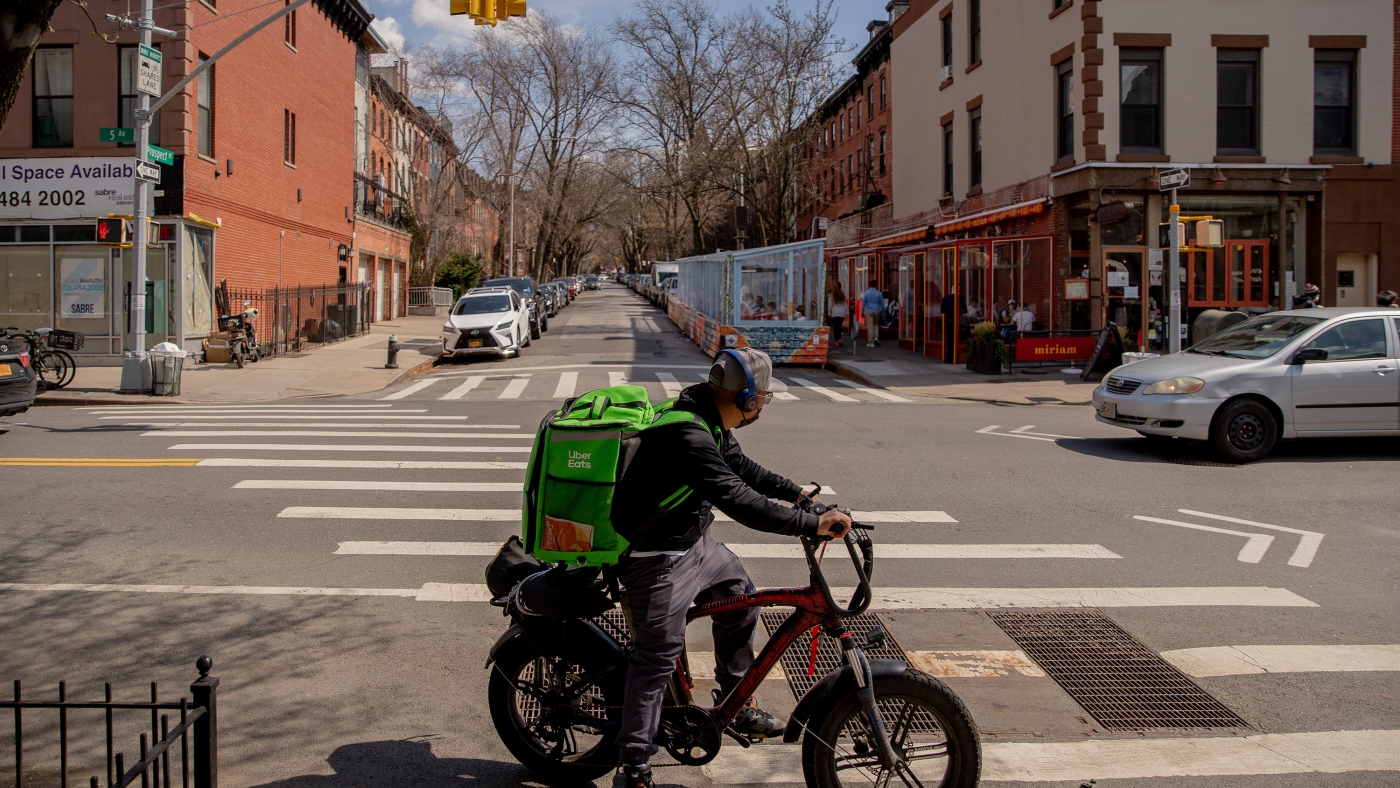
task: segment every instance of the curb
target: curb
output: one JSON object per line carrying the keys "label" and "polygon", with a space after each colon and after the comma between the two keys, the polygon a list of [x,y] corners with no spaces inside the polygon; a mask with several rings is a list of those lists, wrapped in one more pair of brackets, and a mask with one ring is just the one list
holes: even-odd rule
{"label": "curb", "polygon": [[[927,396],[960,401],[1002,405],[1031,407],[1044,405],[1055,406],[1086,407],[1092,402],[1020,402],[990,398],[932,394],[914,396]],[[855,381],[874,388],[889,390],[887,386],[882,385],[869,375],[864,374],[857,370],[849,368],[839,361],[833,362],[829,361],[827,365],[833,373],[840,377]]]}

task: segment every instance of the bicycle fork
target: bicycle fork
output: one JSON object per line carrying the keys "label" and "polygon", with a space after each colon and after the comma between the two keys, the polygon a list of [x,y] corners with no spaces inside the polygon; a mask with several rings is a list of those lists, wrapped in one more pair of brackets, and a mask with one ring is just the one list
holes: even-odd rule
{"label": "bicycle fork", "polygon": [[873,684],[873,677],[868,660],[861,649],[855,645],[854,638],[850,632],[843,632],[840,638],[844,659],[851,668],[864,709],[871,724],[871,729],[875,739],[877,754],[886,775],[892,775],[897,767],[905,765],[906,761],[894,751],[876,702]]}

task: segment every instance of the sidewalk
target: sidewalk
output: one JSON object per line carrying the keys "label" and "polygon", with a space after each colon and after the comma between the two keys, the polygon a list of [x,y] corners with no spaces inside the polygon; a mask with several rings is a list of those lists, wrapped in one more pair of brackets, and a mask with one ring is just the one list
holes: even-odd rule
{"label": "sidewalk", "polygon": [[1018,405],[1089,405],[1095,384],[1081,382],[1079,376],[1062,374],[1059,367],[1045,367],[992,376],[971,372],[963,364],[951,365],[899,348],[894,340],[885,340],[877,348],[867,348],[864,341],[846,337],[845,347],[828,349],[828,367],[843,377],[903,394]]}
{"label": "sidewalk", "polygon": [[[121,367],[84,366],[80,357],[75,380],[65,389],[43,393],[36,399],[35,406],[54,405],[173,404],[262,402],[291,398],[308,398],[360,394],[376,391],[428,370],[439,355],[442,317],[413,316],[372,324],[370,334],[300,352],[265,359],[241,369],[231,364],[188,364],[183,368],[180,397],[119,394]],[[387,338],[396,334],[401,346],[396,370],[383,369],[387,356]]]}

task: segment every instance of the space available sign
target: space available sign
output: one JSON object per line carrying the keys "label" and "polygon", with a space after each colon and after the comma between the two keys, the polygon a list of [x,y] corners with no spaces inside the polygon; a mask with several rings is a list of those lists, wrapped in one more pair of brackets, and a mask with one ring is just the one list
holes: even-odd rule
{"label": "space available sign", "polygon": [[63,219],[104,217],[110,214],[132,214],[135,168],[132,158],[95,158],[0,159],[0,219]]}
{"label": "space available sign", "polygon": [[69,258],[61,260],[60,275],[60,295],[62,316],[66,318],[105,318],[105,260],[99,257],[91,258]]}

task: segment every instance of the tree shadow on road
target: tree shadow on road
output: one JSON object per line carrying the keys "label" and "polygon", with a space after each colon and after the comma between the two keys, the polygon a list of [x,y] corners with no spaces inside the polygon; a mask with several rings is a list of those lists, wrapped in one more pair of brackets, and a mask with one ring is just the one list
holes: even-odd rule
{"label": "tree shadow on road", "polygon": [[466,786],[504,786],[539,785],[529,771],[515,763],[473,758],[440,758],[432,752],[431,742],[419,739],[353,743],[337,747],[326,760],[336,774],[330,775],[303,775],[261,784],[254,788],[383,788],[403,786],[417,788],[462,788]]}

